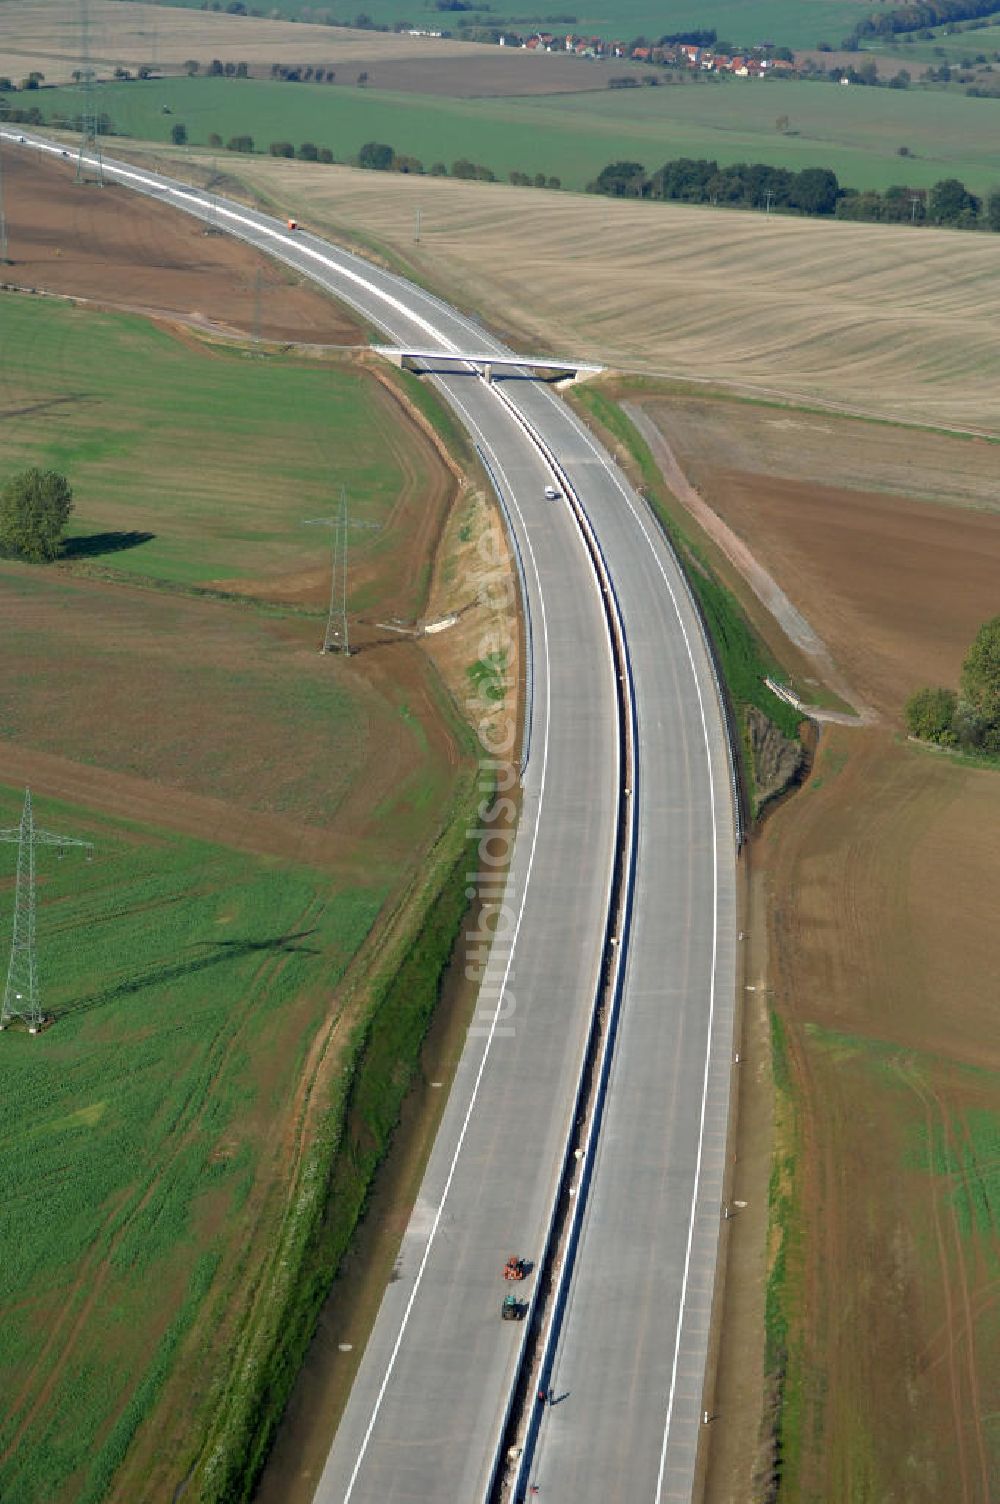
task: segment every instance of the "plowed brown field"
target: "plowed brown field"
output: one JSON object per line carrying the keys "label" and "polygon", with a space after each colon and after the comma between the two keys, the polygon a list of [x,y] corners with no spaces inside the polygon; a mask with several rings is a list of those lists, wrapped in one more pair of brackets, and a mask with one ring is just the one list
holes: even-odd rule
{"label": "plowed brown field", "polygon": [[239,242],[222,235],[205,235],[199,222],[110,184],[103,188],[74,182],[75,162],[71,154],[63,164],[4,145],[3,171],[10,265],[1,269],[0,281],[93,300],[97,305],[174,316],[198,326],[259,335],[268,340],[353,345],[363,342],[362,330],[347,310]]}
{"label": "plowed brown field", "polygon": [[859,695],[899,723],[904,701],[923,683],[956,683],[962,659],[979,624],[1000,609],[1000,505],[996,485],[1000,448],[986,442],[902,431],[828,416],[786,416],[765,408],[681,399],[643,404],[673,446],[690,481],[772,575],[825,642],[846,679]]}
{"label": "plowed brown field", "polygon": [[[784,1220],[784,1272],[774,1273],[780,1235],[772,1233],[769,1339],[777,1342],[776,1309],[789,1320],[778,1499],[796,1504],[899,1499],[911,1504],[989,1504],[1000,1482],[1000,1055],[994,1021],[998,966],[993,915],[1000,862],[1000,775],[905,743],[899,714],[904,697],[923,682],[955,683],[968,642],[983,619],[1000,611],[1000,520],[995,497],[995,446],[722,402],[661,399],[646,404],[705,499],[748,545],[829,647],[837,667],[883,714],[879,727],[822,729],[811,779],[759,829],[749,854],[758,903],[766,912],[766,936],[752,936],[747,979],[785,1023],[788,1068],[779,1066],[779,1183],[792,1187],[792,1211]],[[768,1047],[748,1012],[744,1119],[754,1135],[738,1142],[737,1179],[752,1211],[729,1232],[731,1257],[707,1495],[712,1504],[762,1497],[771,1468],[753,1446],[756,1399],[744,1382],[746,1347],[764,1343],[763,1274],[756,1208],[766,1200],[755,1107]]]}

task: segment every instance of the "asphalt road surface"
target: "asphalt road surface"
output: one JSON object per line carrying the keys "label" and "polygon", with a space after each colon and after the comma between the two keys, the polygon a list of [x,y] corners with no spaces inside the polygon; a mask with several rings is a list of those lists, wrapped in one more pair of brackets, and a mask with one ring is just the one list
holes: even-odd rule
{"label": "asphalt road surface", "polygon": [[[511,404],[558,460],[596,534],[621,611],[635,692],[637,764],[633,795],[638,834],[625,979],[610,1078],[575,1257],[565,1268],[566,1300],[561,1321],[548,1333],[543,1374],[555,1404],[534,1408],[516,1496],[588,1504],[691,1499],[701,1419],[709,1316],[720,1220],[732,1048],[736,929],[734,810],[724,720],[699,622],[677,565],[643,503],[563,401],[529,380],[504,380],[502,397],[477,376],[448,361],[451,373],[433,377],[495,468],[518,533],[533,624],[534,716],[523,806],[504,903],[504,937],[493,945],[490,974],[402,1248],[315,1497],[320,1504],[407,1504],[432,1500],[474,1504],[488,1488],[526,1327],[500,1320],[503,1262],[510,1252],[537,1259],[549,1223],[604,949],[620,775],[615,683],[606,622],[593,566],[566,501],[543,498],[554,473],[510,409]],[[476,322],[407,282],[265,215],[105,159],[107,176],[215,223],[295,267],[361,311],[391,341],[410,348],[508,352]],[[7,130],[5,139],[57,152],[33,132]]]}

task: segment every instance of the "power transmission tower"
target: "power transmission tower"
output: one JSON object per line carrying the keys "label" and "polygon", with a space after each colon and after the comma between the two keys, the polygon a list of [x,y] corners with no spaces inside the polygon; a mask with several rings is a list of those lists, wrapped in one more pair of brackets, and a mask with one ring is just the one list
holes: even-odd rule
{"label": "power transmission tower", "polygon": [[261,309],[262,275],[261,269],[258,267],[255,272],[254,293],[253,328],[253,340],[255,345],[259,346],[261,339]]}
{"label": "power transmission tower", "polygon": [[[90,56],[89,0],[80,0],[81,46],[80,85],[82,95],[81,122],[81,137],[78,155],[75,181],[79,183],[94,182],[99,186],[104,186],[103,166],[98,129],[99,122],[93,89],[95,75]],[[92,176],[88,179],[87,172],[88,166],[92,171]]]}
{"label": "power transmission tower", "polygon": [[206,184],[206,190],[209,195],[208,213],[204,223],[203,234],[207,236],[219,233],[219,228],[217,218],[217,206],[215,190],[217,186],[217,165],[214,156],[211,160],[211,172]]}
{"label": "power transmission tower", "polygon": [[305,525],[320,525],[332,528],[332,562],[330,603],[323,644],[320,650],[323,655],[338,650],[346,656],[350,655],[347,606],[348,546],[349,527],[356,527],[377,530],[377,524],[365,522],[350,522],[346,489],[342,488],[339,508],[335,518],[308,519]]}
{"label": "power transmission tower", "polygon": [[34,823],[30,790],[26,790],[20,826],[0,830],[0,842],[18,844],[18,857],[12,946],[0,1020],[1,1031],[17,1016],[25,1021],[31,1034],[38,1034],[43,1022],[38,985],[36,934],[36,846],[54,846],[58,848],[79,847],[87,849],[89,861],[93,850],[92,843],[38,829]]}
{"label": "power transmission tower", "polygon": [[5,265],[9,263],[7,224],[5,211],[3,173],[3,140],[0,136],[0,265]]}

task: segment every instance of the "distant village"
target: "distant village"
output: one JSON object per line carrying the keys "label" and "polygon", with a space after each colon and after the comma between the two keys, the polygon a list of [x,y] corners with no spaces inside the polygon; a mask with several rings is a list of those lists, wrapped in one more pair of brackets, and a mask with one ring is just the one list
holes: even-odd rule
{"label": "distant village", "polygon": [[[536,32],[524,35],[509,31],[498,34],[498,46],[536,52],[565,53],[588,59],[611,59],[680,67],[712,73],[727,73],[741,77],[762,77],[769,73],[795,71],[793,61],[787,57],[771,57],[766,47],[743,53],[730,54],[690,43],[677,43],[669,45],[644,45],[608,40],[597,36],[585,37],[570,33],[565,35],[548,32]],[[441,32],[413,28],[406,31],[413,36],[442,36]]]}
{"label": "distant village", "polygon": [[573,35],[555,36],[549,33],[536,33],[525,38],[504,34],[499,38],[499,45],[519,47],[531,51],[564,52],[587,58],[611,58],[669,66],[678,66],[710,72],[726,72],[742,77],[759,77],[770,71],[793,70],[793,63],[784,59],[775,59],[755,53],[731,55],[695,45],[682,43],[668,46],[636,45],[594,37],[586,38]]}

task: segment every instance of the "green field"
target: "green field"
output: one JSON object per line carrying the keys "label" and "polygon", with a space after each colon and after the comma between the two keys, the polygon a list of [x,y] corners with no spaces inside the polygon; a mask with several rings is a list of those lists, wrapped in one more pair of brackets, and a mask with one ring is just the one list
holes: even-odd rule
{"label": "green field", "polygon": [[[498,28],[505,19],[522,35],[536,29],[601,36],[626,41],[640,34],[653,37],[692,28],[715,28],[721,38],[746,47],[766,40],[794,47],[813,47],[821,39],[837,44],[870,9],[856,0],[722,0],[661,0],[615,0],[615,6],[591,7],[545,0],[532,6],[493,0],[493,4],[464,14],[436,12],[422,2],[415,6],[407,0],[369,0],[363,10],[374,22],[391,26],[400,21],[428,29],[449,29],[461,36],[460,22]],[[349,23],[356,9],[301,0],[270,0],[263,14],[313,21],[334,17]],[[171,0],[189,8],[202,9],[201,0]]]}
{"label": "green field", "polygon": [[[887,51],[921,68],[946,62],[953,66],[972,64],[981,53],[993,64],[1000,60],[1000,23],[971,30],[966,30],[950,35],[942,29],[935,32],[932,39],[924,39],[915,34],[908,34],[888,40],[866,39],[865,48],[874,52]],[[910,66],[915,77],[919,76],[916,66]],[[989,78],[979,81],[985,84]]]}
{"label": "green field", "polygon": [[[108,566],[128,576],[196,586],[254,577],[265,584],[287,572],[323,565],[329,535],[302,526],[303,520],[332,513],[345,486],[356,518],[381,526],[406,488],[419,490],[428,483],[429,456],[402,431],[381,390],[348,365],[296,363],[293,358],[205,346],[203,353],[141,319],[7,296],[0,325],[0,352],[8,388],[18,390],[18,415],[6,428],[0,478],[32,463],[67,473],[76,492],[70,556]],[[369,594],[377,593],[380,569],[394,569],[407,538],[397,530],[365,533],[357,551],[365,562]]]}
{"label": "green field", "polygon": [[[901,91],[801,82],[729,81],[537,98],[461,100],[347,88],[237,80],[175,79],[101,87],[97,99],[119,133],[166,142],[173,124],[185,123],[191,143],[204,147],[213,131],[225,141],[244,132],[265,152],[273,139],[329,146],[338,161],[351,161],[365,141],[379,140],[430,165],[466,157],[489,167],[502,179],[512,170],[557,176],[565,188],[582,189],[610,160],[636,159],[652,170],[673,156],[713,157],[724,163],[751,160],[798,169],[811,166],[831,166],[845,186],[883,188],[898,182],[925,187],[946,176],[959,176],[976,192],[986,191],[998,178],[994,143],[1000,130],[1000,100],[980,100],[945,91]],[[79,112],[78,92],[45,90],[34,96],[48,118]],[[788,115],[789,132],[777,132],[775,121]],[[911,152],[905,162],[896,154],[903,145]]]}
{"label": "green field", "polygon": [[[39,858],[39,942],[43,1005],[58,1021],[37,1039],[12,1029],[0,1041],[0,1133],[5,1147],[0,1205],[5,1255],[0,1273],[0,1364],[6,1403],[0,1429],[0,1489],[6,1504],[98,1500],[135,1428],[152,1406],[181,1343],[199,1326],[198,1345],[206,1354],[234,1272],[233,1251],[260,1211],[258,1171],[269,1174],[274,1116],[294,1091],[303,1057],[339,977],[377,916],[384,893],[365,885],[340,886],[328,875],[248,856],[37,799],[36,818],[43,826],[94,841],[95,860]],[[1,936],[9,942],[15,846],[0,846]],[[0,787],[0,826],[19,820],[21,793]]]}
{"label": "green field", "polygon": [[[359,553],[358,592],[373,603],[422,600],[435,535],[426,520],[452,496],[444,465],[363,370],[181,340],[143,321],[54,301],[4,295],[0,317],[7,423],[2,476],[32,462],[66,469],[79,504],[66,560],[47,568],[0,560],[0,828],[16,825],[22,796],[8,767],[30,767],[40,825],[95,842],[95,861],[39,855],[39,939],[43,1004],[55,1025],[32,1039],[19,1026],[0,1036],[3,1272],[0,1276],[0,1492],[5,1504],[95,1504],[106,1496],[230,1501],[259,1463],[395,1122],[465,901],[460,852],[472,794],[471,738],[420,648],[404,642],[377,658],[320,656],[312,610],[254,600],[244,586],[317,572],[322,602],[329,587],[329,534],[300,524],[328,510],[344,480],[359,516],[385,526],[376,549]],[[0,957],[10,940],[16,847],[0,844]],[[311,1047],[331,1030],[326,1075]]]}

